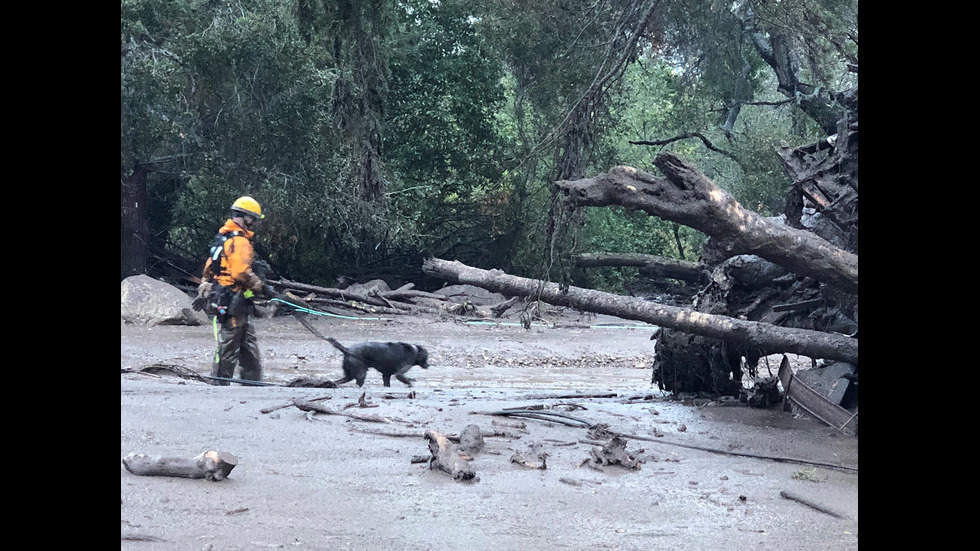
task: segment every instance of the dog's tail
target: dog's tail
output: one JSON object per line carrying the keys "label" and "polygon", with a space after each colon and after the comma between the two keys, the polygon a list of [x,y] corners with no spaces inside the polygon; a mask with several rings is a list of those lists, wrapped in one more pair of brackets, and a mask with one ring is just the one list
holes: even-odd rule
{"label": "dog's tail", "polygon": [[332,337],[324,337],[324,339],[331,343],[335,347],[339,350],[345,355],[352,354],[349,349],[345,347],[338,341]]}

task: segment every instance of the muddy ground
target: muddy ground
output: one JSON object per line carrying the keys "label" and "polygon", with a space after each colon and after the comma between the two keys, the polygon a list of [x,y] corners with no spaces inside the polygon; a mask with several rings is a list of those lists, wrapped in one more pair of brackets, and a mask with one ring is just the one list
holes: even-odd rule
{"label": "muddy ground", "polygon": [[[210,448],[231,452],[240,462],[224,481],[132,475],[120,464],[122,550],[207,549],[214,551],[266,549],[436,550],[663,549],[849,550],[858,548],[858,441],[809,417],[713,401],[667,396],[651,384],[652,327],[632,321],[556,312],[549,325],[483,324],[432,318],[351,319],[321,316],[312,320],[319,330],[346,343],[370,340],[414,342],[429,348],[431,369],[412,369],[415,387],[382,387],[380,374],[372,372],[362,390],[351,383],[338,389],[239,386],[219,387],[166,374],[122,373],[120,387],[121,459],[131,452],[188,459]],[[339,378],[341,354],[290,316],[256,319],[266,382],[284,384],[298,377]],[[134,371],[153,364],[172,365],[209,375],[213,338],[209,327],[121,324],[121,365]],[[479,479],[462,483],[418,460],[431,454],[422,435],[426,429],[457,436],[469,424],[510,434],[485,438],[486,448],[469,463]],[[638,470],[611,464],[594,469],[588,461],[594,445],[587,429],[544,420],[495,416],[487,413],[538,405],[626,435],[626,451],[643,463]],[[288,405],[296,397],[314,400],[340,414],[307,413]],[[781,491],[802,496],[827,512],[781,496]],[[375,416],[388,422],[371,422],[344,416],[344,412]],[[535,467],[547,453],[544,470],[512,462],[515,453]],[[552,398],[553,396],[615,393],[614,397]],[[372,408],[355,407],[361,394]],[[810,365],[795,358],[797,369]]]}

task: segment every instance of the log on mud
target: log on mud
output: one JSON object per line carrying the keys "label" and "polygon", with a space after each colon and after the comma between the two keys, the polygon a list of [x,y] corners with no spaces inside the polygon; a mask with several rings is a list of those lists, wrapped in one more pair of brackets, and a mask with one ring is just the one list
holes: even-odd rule
{"label": "log on mud", "polygon": [[556,283],[549,283],[510,275],[498,270],[485,270],[468,266],[459,262],[432,258],[423,262],[423,270],[426,274],[456,283],[470,284],[508,295],[534,296],[547,303],[639,321],[740,344],[746,344],[777,351],[797,354],[817,359],[831,359],[858,364],[858,340],[844,335],[805,329],[797,329],[703,313],[692,309],[663,305],[641,299],[570,286],[564,289]]}
{"label": "log on mud", "polygon": [[671,153],[663,152],[653,162],[667,177],[661,178],[631,167],[619,166],[593,178],[555,182],[569,201],[579,206],[620,206],[643,211],[668,221],[676,222],[701,231],[712,239],[712,250],[718,258],[702,258],[705,263],[714,264],[726,258],[743,254],[756,255],[786,268],[799,275],[807,276],[851,294],[858,293],[858,262],[857,255],[840,248],[811,232],[779,224],[745,208],[703,174]]}
{"label": "log on mud", "polygon": [[168,457],[154,455],[131,453],[122,460],[127,471],[133,474],[143,476],[160,476],[179,477],[196,479],[203,478],[209,481],[219,481],[227,478],[238,462],[237,458],[229,452],[211,450],[203,452],[194,458]]}
{"label": "log on mud", "polygon": [[428,443],[431,456],[429,467],[449,474],[456,481],[470,481],[477,477],[472,467],[461,458],[454,444],[444,434],[430,430],[426,430],[423,436]]}

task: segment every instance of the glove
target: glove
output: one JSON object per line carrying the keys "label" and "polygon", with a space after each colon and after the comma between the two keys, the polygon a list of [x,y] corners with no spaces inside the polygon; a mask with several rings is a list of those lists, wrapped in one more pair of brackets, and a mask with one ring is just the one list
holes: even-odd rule
{"label": "glove", "polygon": [[192,302],[192,308],[197,311],[203,310],[207,304],[212,287],[212,283],[207,281],[206,281],[199,284],[197,297]]}

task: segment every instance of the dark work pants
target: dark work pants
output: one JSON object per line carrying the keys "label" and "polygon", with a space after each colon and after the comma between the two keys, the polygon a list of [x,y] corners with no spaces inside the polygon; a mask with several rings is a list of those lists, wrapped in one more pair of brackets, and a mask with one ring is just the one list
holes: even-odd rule
{"label": "dark work pants", "polygon": [[[216,336],[217,344],[212,370],[212,376],[228,379],[233,378],[236,366],[240,366],[240,377],[245,380],[260,381],[262,377],[262,371],[257,340],[254,325],[250,323],[249,315],[236,317],[228,316],[224,322],[218,324],[219,328]],[[220,385],[228,385],[229,381],[214,381]]]}

